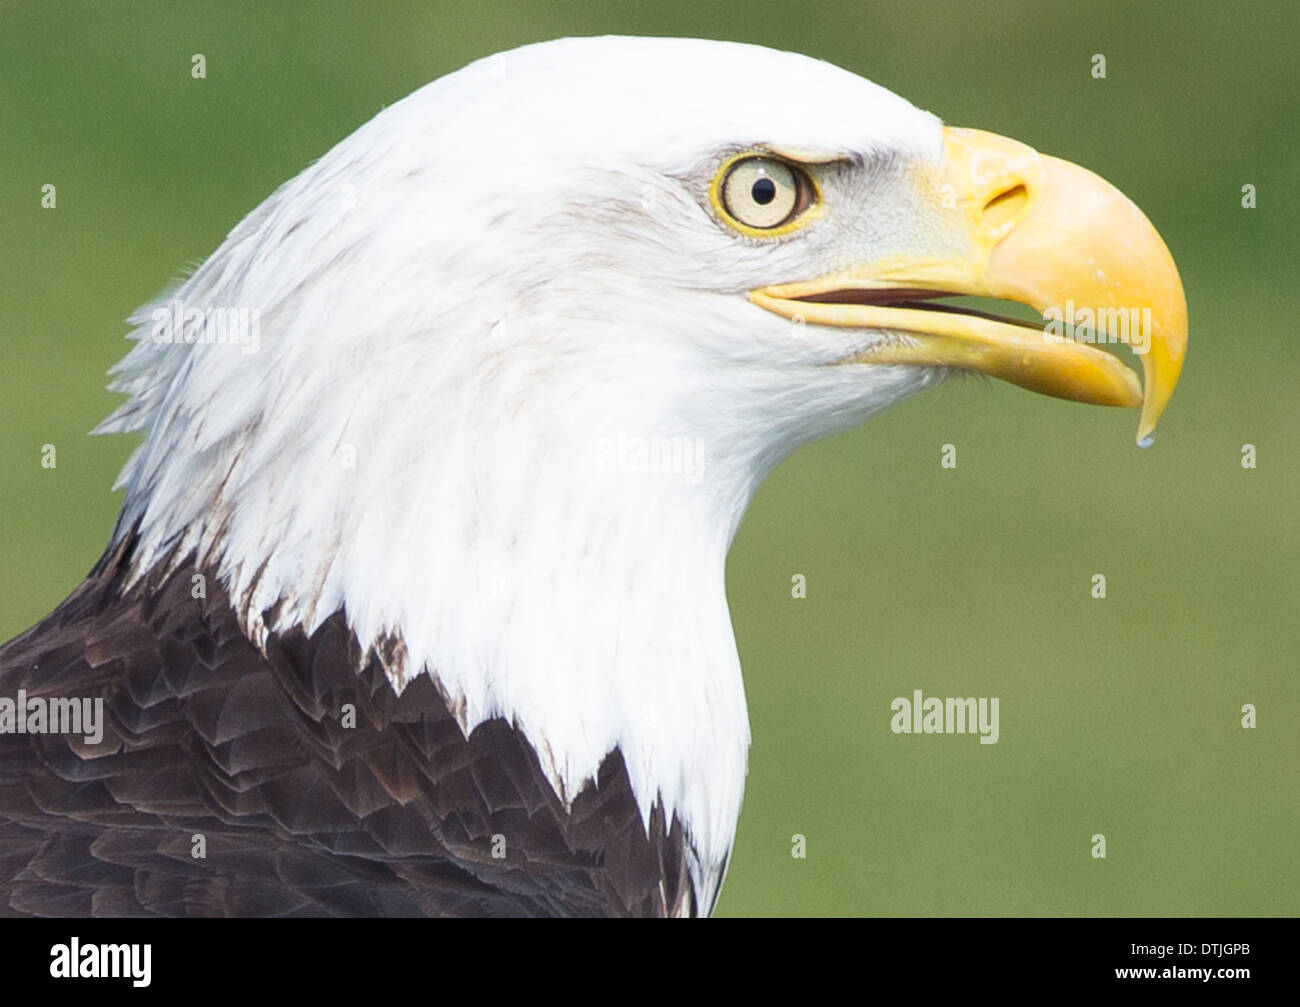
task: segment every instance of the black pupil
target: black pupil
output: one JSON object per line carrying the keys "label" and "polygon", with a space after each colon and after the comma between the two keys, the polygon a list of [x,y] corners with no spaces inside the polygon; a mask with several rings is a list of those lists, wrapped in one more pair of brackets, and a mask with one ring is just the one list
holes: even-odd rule
{"label": "black pupil", "polygon": [[764,177],[755,181],[752,187],[751,194],[755,202],[760,205],[766,205],[774,199],[776,194],[776,187],[773,181],[769,178]]}

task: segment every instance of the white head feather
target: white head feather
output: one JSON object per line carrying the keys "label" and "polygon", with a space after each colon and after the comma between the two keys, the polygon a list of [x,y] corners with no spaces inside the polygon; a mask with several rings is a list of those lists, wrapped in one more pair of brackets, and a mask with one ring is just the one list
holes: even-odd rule
{"label": "white head feather", "polygon": [[[467,731],[490,716],[511,719],[535,745],[559,795],[571,800],[613,748],[621,748],[643,815],[657,799],[683,822],[697,857],[694,880],[708,904],[738,821],[749,736],[743,685],[724,592],[724,557],[751,495],[771,467],[800,443],[846,427],[938,380],[940,371],[901,367],[828,367],[879,335],[792,325],[747,301],[750,288],[823,275],[886,248],[905,252],[934,237],[911,233],[906,163],[941,156],[941,124],[885,90],[823,62],[752,46],[696,40],[602,38],[546,42],[490,58],[430,84],[384,111],[263,202],[184,284],[135,316],[137,346],[117,368],[114,388],[131,396],[100,431],[146,433],[118,482],[128,490],[118,536],[139,525],[137,571],[193,551],[220,573],[254,640],[298,624],[308,632],[341,607],[363,646],[401,639],[386,663],[397,689],[417,673],[436,676]],[[708,184],[727,155],[763,144],[853,157],[825,194],[845,209],[784,240],[749,240],[718,222],[707,199]],[[158,343],[154,311],[170,311],[174,297],[187,309],[244,308],[259,313],[256,346]],[[637,472],[646,447],[680,452],[678,472]]]}

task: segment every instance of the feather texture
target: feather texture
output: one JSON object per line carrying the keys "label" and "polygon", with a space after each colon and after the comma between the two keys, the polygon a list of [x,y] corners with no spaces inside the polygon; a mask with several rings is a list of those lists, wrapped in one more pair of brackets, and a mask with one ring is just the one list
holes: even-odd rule
{"label": "feather texture", "polygon": [[[132,915],[245,916],[681,915],[699,909],[689,877],[680,821],[667,822],[657,806],[645,828],[619,752],[606,757],[595,782],[566,808],[549,783],[527,739],[501,718],[482,722],[467,738],[427,675],[396,695],[378,659],[363,656],[340,611],[312,633],[272,634],[264,656],[244,636],[225,592],[209,577],[206,599],[191,598],[196,567],[182,562],[157,581],[145,579],[122,591],[129,539],[50,617],[0,649],[0,695],[102,697],[106,713],[103,738],[96,746],[64,734],[0,734],[0,911],[47,916]],[[343,726],[348,706],[355,710],[355,727]],[[205,857],[195,858],[196,836],[202,836]]]}

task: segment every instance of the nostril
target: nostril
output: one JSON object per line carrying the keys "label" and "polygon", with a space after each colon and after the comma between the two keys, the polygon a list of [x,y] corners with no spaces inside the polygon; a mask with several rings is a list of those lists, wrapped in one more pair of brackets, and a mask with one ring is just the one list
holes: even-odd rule
{"label": "nostril", "polygon": [[986,203],[984,210],[985,222],[995,229],[1013,221],[1021,211],[1028,199],[1027,189],[1023,183],[1019,183],[997,194]]}

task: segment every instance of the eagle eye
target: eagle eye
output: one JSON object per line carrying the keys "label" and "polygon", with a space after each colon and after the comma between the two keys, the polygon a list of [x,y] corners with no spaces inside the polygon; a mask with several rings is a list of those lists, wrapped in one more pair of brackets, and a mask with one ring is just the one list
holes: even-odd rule
{"label": "eagle eye", "polygon": [[783,160],[767,156],[749,155],[730,161],[720,172],[714,186],[715,204],[726,221],[745,233],[783,233],[787,226],[796,221],[817,199],[817,191],[811,179],[803,169]]}

